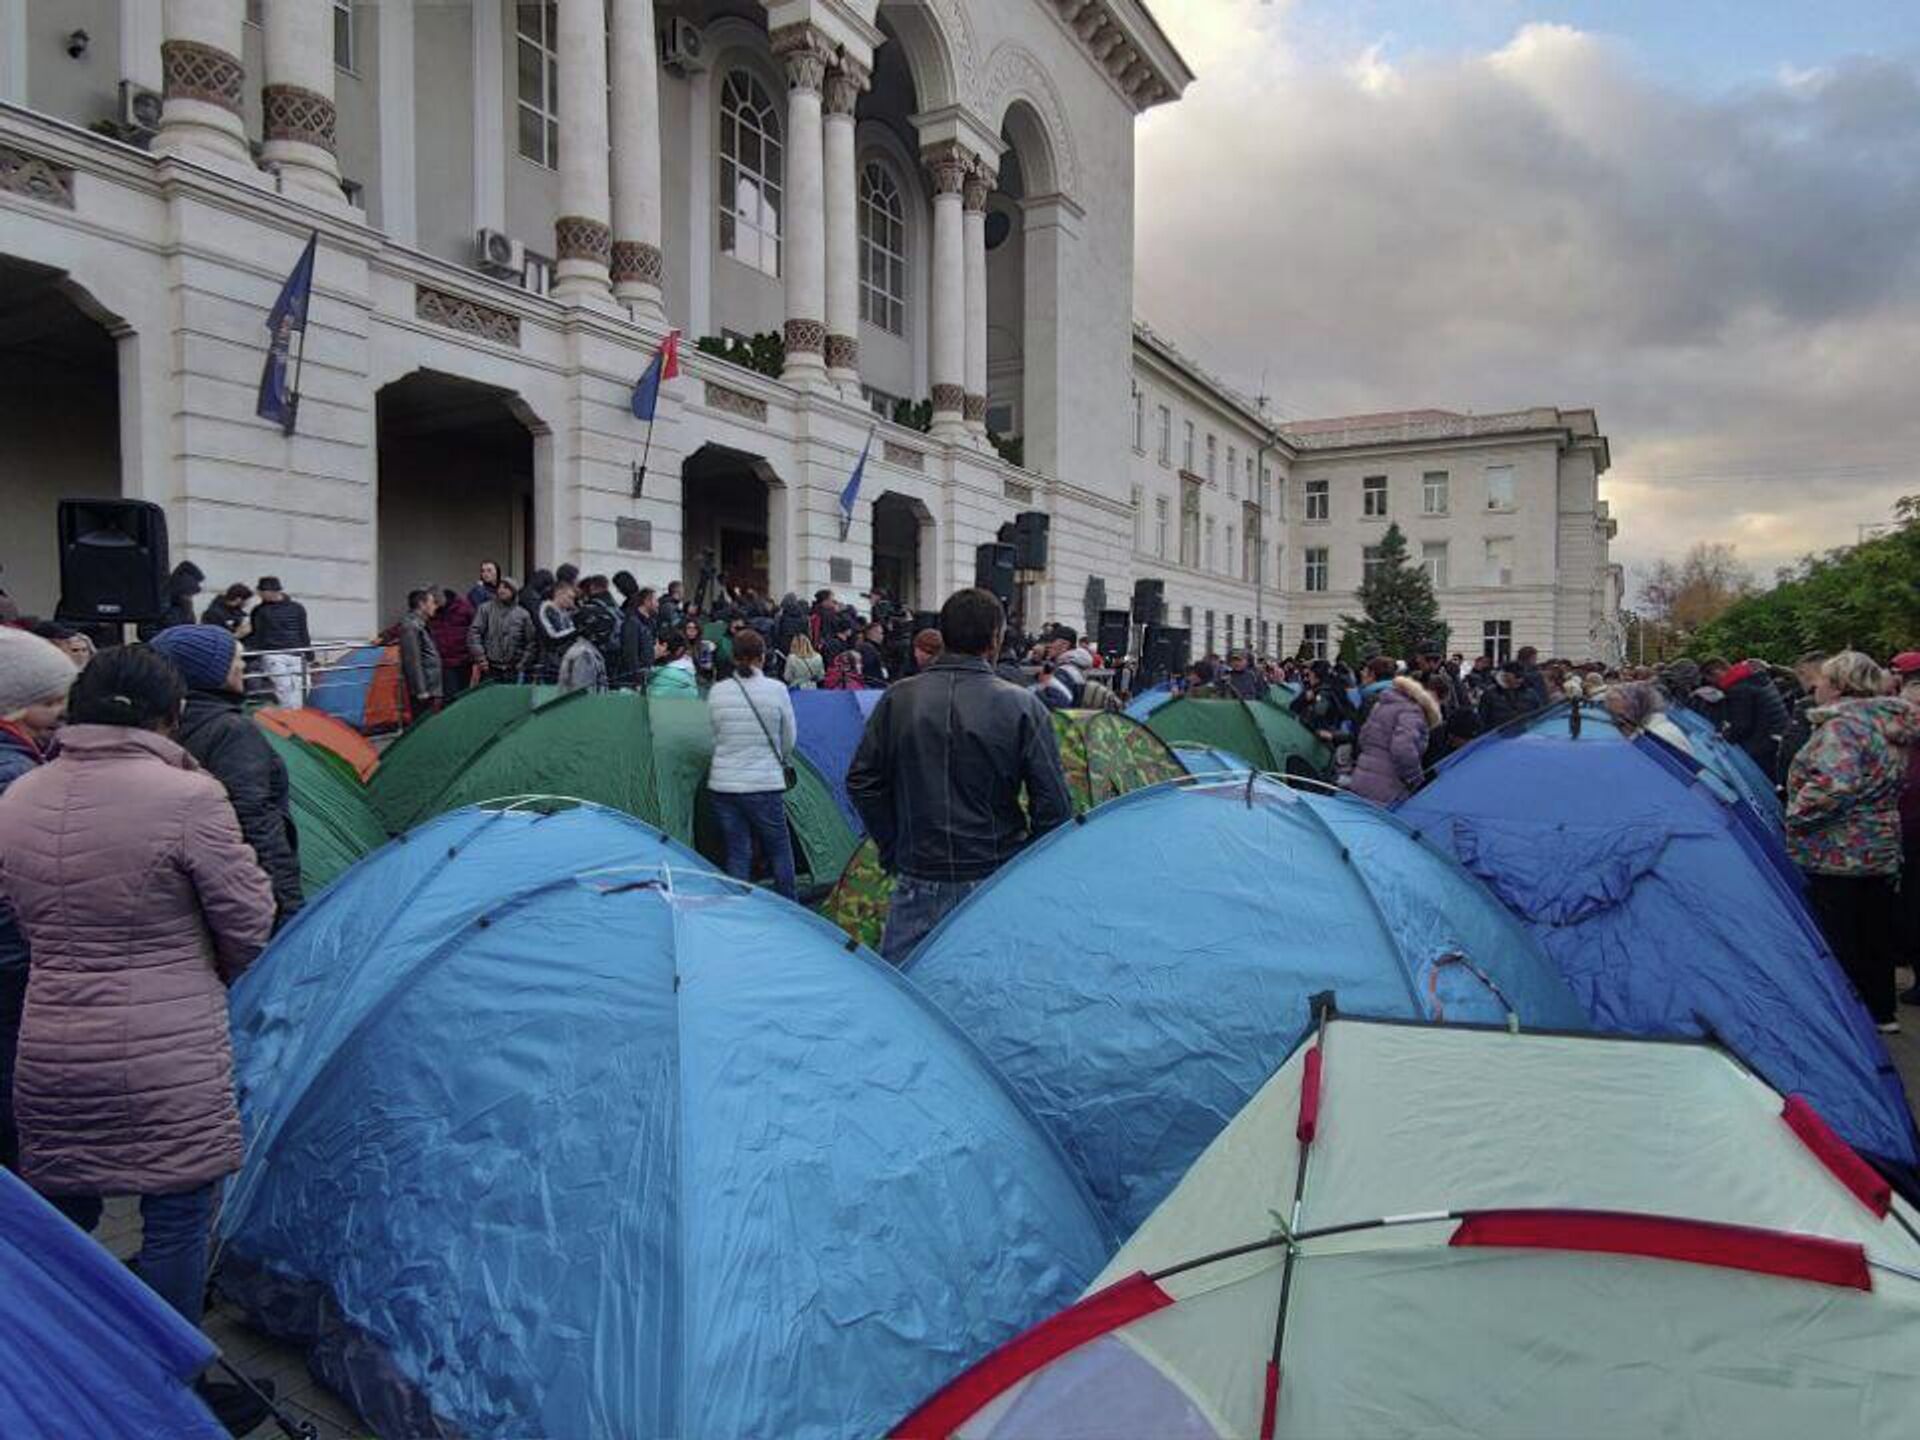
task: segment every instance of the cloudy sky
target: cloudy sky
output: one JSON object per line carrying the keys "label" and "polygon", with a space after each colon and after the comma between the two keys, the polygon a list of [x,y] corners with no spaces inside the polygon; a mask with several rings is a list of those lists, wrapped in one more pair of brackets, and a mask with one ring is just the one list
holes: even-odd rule
{"label": "cloudy sky", "polygon": [[1891,0],[1153,0],[1152,9],[1199,76],[1182,101],[1149,113],[1139,134],[1137,311],[1197,358],[1251,393],[1264,385],[1276,411],[1291,418],[1416,406],[1488,411],[1541,403],[1595,406],[1615,460],[1603,487],[1622,523],[1617,555],[1635,568],[1699,539],[1731,540],[1762,577],[1806,550],[1852,541],[1901,494],[1920,492],[1920,4]]}

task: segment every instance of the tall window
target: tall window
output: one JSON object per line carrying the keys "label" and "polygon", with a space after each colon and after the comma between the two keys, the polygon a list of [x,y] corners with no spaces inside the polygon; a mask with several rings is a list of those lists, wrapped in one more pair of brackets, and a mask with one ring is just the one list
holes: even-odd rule
{"label": "tall window", "polygon": [[1512,628],[1510,620],[1492,620],[1483,622],[1483,653],[1497,662],[1503,662],[1512,658]]}
{"label": "tall window", "polygon": [[1259,652],[1262,657],[1272,657],[1276,652],[1272,647],[1274,640],[1272,623],[1263,619],[1259,623]]}
{"label": "tall window", "polygon": [[1210,484],[1216,482],[1216,466],[1217,448],[1215,435],[1209,433],[1206,437],[1205,448],[1206,466],[1205,475]]}
{"label": "tall window", "polygon": [[1144,453],[1145,446],[1144,437],[1144,396],[1136,389],[1132,397],[1133,410],[1132,431],[1132,444],[1136,452]]}
{"label": "tall window", "polygon": [[1383,547],[1370,545],[1363,547],[1362,584],[1374,581],[1384,563]]}
{"label": "tall window", "polygon": [[1180,564],[1190,568],[1198,568],[1200,559],[1200,496],[1198,484],[1183,481],[1181,497],[1180,544]]}
{"label": "tall window", "polygon": [[333,0],[333,39],[334,61],[337,68],[349,71],[354,69],[354,46],[353,5],[352,0]]}
{"label": "tall window", "polygon": [[728,73],[722,89],[719,191],[720,251],[772,277],[780,275],[781,215],[783,184],[783,159],[777,111],[763,86],[743,69]]}
{"label": "tall window", "polygon": [[1424,473],[1422,488],[1422,513],[1429,516],[1446,516],[1449,511],[1449,473],[1445,471],[1433,471]]}
{"label": "tall window", "polygon": [[1215,612],[1210,609],[1204,612],[1205,626],[1204,637],[1206,654],[1212,654],[1215,649]]}
{"label": "tall window", "polygon": [[1384,518],[1388,515],[1388,481],[1385,475],[1363,477],[1363,518],[1373,519]]}
{"label": "tall window", "polygon": [[889,171],[878,163],[869,162],[861,170],[859,199],[860,319],[892,334],[904,334],[906,282],[906,256],[904,206],[901,191]]}
{"label": "tall window", "polygon": [[[517,4],[518,153],[524,158],[552,169],[558,166],[558,124],[557,4],[553,0]],[[336,13],[336,51],[339,21]]]}
{"label": "tall window", "polygon": [[1241,561],[1241,580],[1248,583],[1259,583],[1265,578],[1260,572],[1261,549],[1261,531],[1257,517],[1249,506],[1244,518]]}
{"label": "tall window", "polygon": [[1142,549],[1145,523],[1144,496],[1142,487],[1135,485],[1131,490],[1133,517],[1133,537],[1132,542],[1134,551],[1138,552]]}
{"label": "tall window", "polygon": [[1160,465],[1165,466],[1170,463],[1171,449],[1171,413],[1169,407],[1162,405],[1157,407],[1158,425],[1158,437],[1157,458]]}
{"label": "tall window", "polygon": [[1184,422],[1183,463],[1183,468],[1190,472],[1194,472],[1195,462],[1195,426],[1191,420]]}
{"label": "tall window", "polygon": [[1323,479],[1305,481],[1305,519],[1310,522],[1323,522],[1329,520],[1330,506],[1329,481]]}
{"label": "tall window", "polygon": [[1224,615],[1224,646],[1229,649],[1233,648],[1235,641],[1235,617],[1230,611]]}
{"label": "tall window", "polygon": [[1162,561],[1167,560],[1168,550],[1169,520],[1169,501],[1165,496],[1155,498],[1155,556]]}
{"label": "tall window", "polygon": [[1205,569],[1210,572],[1216,570],[1216,521],[1214,516],[1207,516],[1205,520]]}
{"label": "tall window", "polygon": [[1446,588],[1448,584],[1448,545],[1446,541],[1436,542],[1423,542],[1421,564],[1433,589],[1437,591]]}
{"label": "tall window", "polygon": [[1307,547],[1303,553],[1304,568],[1303,573],[1304,579],[1303,590],[1310,592],[1323,592],[1328,589],[1329,576],[1328,549],[1324,547]]}
{"label": "tall window", "polygon": [[1303,626],[1302,637],[1302,648],[1309,660],[1330,660],[1329,647],[1329,626],[1324,623],[1311,623]]}
{"label": "tall window", "polygon": [[1223,573],[1231,574],[1235,563],[1236,550],[1235,545],[1235,528],[1232,524],[1225,527],[1225,541],[1223,555]]}
{"label": "tall window", "polygon": [[1502,511],[1512,510],[1515,506],[1514,469],[1510,464],[1486,467],[1487,505],[1488,510]]}
{"label": "tall window", "polygon": [[1512,537],[1496,537],[1485,540],[1484,585],[1502,588],[1513,584],[1514,542]]}
{"label": "tall window", "polygon": [[1230,498],[1237,497],[1238,491],[1237,458],[1235,446],[1229,445],[1226,451],[1226,471]]}

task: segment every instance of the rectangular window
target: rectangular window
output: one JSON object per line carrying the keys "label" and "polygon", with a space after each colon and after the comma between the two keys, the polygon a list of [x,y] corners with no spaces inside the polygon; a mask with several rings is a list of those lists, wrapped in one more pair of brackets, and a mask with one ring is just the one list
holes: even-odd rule
{"label": "rectangular window", "polygon": [[1169,501],[1165,496],[1155,498],[1155,556],[1162,561],[1167,560],[1168,550],[1169,516]]}
{"label": "rectangular window", "polygon": [[1238,479],[1236,447],[1229,445],[1226,452],[1226,471],[1230,498],[1238,496]]}
{"label": "rectangular window", "polygon": [[1483,622],[1483,652],[1497,663],[1512,659],[1512,631],[1511,622],[1507,620],[1493,620]]}
{"label": "rectangular window", "polygon": [[1511,465],[1487,466],[1486,473],[1487,497],[1487,509],[1493,511],[1509,511],[1515,508],[1515,490],[1514,469]]}
{"label": "rectangular window", "polygon": [[1303,551],[1304,590],[1310,592],[1324,592],[1329,588],[1328,561],[1328,550],[1324,547],[1308,547]]}
{"label": "rectangular window", "polygon": [[337,68],[351,72],[355,69],[354,40],[354,11],[353,0],[333,0],[333,39],[334,61]]}
{"label": "rectangular window", "polygon": [[1323,622],[1303,625],[1302,636],[1302,649],[1309,660],[1329,660],[1329,626]]}
{"label": "rectangular window", "polygon": [[1206,468],[1205,473],[1209,484],[1216,482],[1216,437],[1211,433],[1206,436]]}
{"label": "rectangular window", "polygon": [[1182,609],[1182,627],[1188,631],[1190,644],[1194,620],[1194,611],[1192,605],[1184,605]]}
{"label": "rectangular window", "polygon": [[1200,494],[1197,482],[1183,480],[1181,489],[1180,546],[1180,563],[1189,568],[1198,568],[1200,559]]}
{"label": "rectangular window", "polygon": [[1449,512],[1449,473],[1445,471],[1433,471],[1424,473],[1422,491],[1422,513],[1429,516],[1446,516]]}
{"label": "rectangular window", "polygon": [[1309,522],[1323,522],[1329,520],[1330,506],[1329,480],[1310,480],[1305,483],[1305,520]]}
{"label": "rectangular window", "polygon": [[558,168],[558,123],[557,6],[554,0],[516,4],[517,26],[518,152],[522,157],[548,168]]}
{"label": "rectangular window", "polygon": [[1384,563],[1383,546],[1364,546],[1363,551],[1362,580],[1363,584],[1373,581]]}
{"label": "rectangular window", "polygon": [[1215,612],[1210,609],[1204,612],[1205,625],[1204,636],[1204,650],[1206,654],[1212,654],[1215,648]]}
{"label": "rectangular window", "polygon": [[1208,516],[1205,521],[1205,569],[1210,572],[1216,570],[1216,522],[1214,517]]}
{"label": "rectangular window", "polygon": [[1132,546],[1136,553],[1142,549],[1145,520],[1144,509],[1144,495],[1142,487],[1136,485],[1131,488],[1131,496],[1133,515],[1133,531]]}
{"label": "rectangular window", "polygon": [[1272,640],[1272,623],[1262,619],[1259,623],[1259,640],[1258,649],[1261,657],[1271,657],[1275,652],[1270,648]]}
{"label": "rectangular window", "polygon": [[1253,649],[1254,640],[1253,633],[1254,621],[1252,617],[1243,617],[1243,647],[1249,650]]}
{"label": "rectangular window", "polygon": [[1137,390],[1133,393],[1132,440],[1133,447],[1137,452],[1144,453],[1145,448],[1144,435],[1144,396]]}
{"label": "rectangular window", "polygon": [[1195,456],[1195,426],[1191,420],[1184,423],[1183,458],[1183,468],[1190,473],[1194,472]]}
{"label": "rectangular window", "polygon": [[1448,584],[1448,542],[1423,542],[1421,564],[1433,589],[1437,591],[1446,588]]}
{"label": "rectangular window", "polygon": [[1225,544],[1224,548],[1225,570],[1230,574],[1235,563],[1235,527],[1229,524],[1225,530]]}
{"label": "rectangular window", "polygon": [[1388,481],[1385,475],[1363,477],[1363,518],[1374,519],[1386,518],[1388,511]]}
{"label": "rectangular window", "polygon": [[1171,413],[1169,407],[1162,405],[1157,407],[1158,429],[1158,441],[1157,458],[1160,465],[1165,466],[1169,464],[1171,452]]}
{"label": "rectangular window", "polygon": [[1230,650],[1235,644],[1235,616],[1229,611],[1224,617],[1224,646]]}
{"label": "rectangular window", "polygon": [[1284,562],[1285,550],[1283,544],[1276,544],[1273,550],[1273,560],[1272,567],[1267,573],[1274,588],[1284,588],[1284,579],[1285,573]]}
{"label": "rectangular window", "polygon": [[1265,579],[1260,570],[1262,547],[1260,540],[1260,529],[1257,517],[1250,508],[1246,515],[1240,561],[1239,562],[1242,582],[1258,584]]}
{"label": "rectangular window", "polygon": [[1486,539],[1484,547],[1484,565],[1483,584],[1494,587],[1505,587],[1513,584],[1514,546],[1513,537],[1495,537]]}

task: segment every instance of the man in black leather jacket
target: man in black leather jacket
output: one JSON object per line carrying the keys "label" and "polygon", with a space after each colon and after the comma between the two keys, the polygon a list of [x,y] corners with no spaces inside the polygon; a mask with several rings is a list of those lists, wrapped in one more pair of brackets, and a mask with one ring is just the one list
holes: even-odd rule
{"label": "man in black leather jacket", "polygon": [[1004,633],[1004,616],[997,598],[983,589],[965,589],[948,598],[939,616],[944,652],[921,673],[889,687],[871,714],[848,774],[848,793],[875,842],[882,866],[897,881],[880,951],[897,965],[948,911],[1024,846],[1071,818],[1072,806],[1049,713],[1034,692],[1000,679],[991,666]]}

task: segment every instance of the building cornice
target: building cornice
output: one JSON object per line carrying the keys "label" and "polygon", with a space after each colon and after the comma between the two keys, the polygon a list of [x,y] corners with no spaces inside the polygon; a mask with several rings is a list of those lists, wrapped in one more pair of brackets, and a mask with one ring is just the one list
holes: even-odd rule
{"label": "building cornice", "polygon": [[1231,414],[1266,441],[1274,452],[1292,458],[1295,448],[1290,438],[1272,418],[1263,414],[1252,401],[1203,368],[1144,322],[1136,320],[1133,327],[1135,348],[1146,352],[1151,359],[1215,407]]}
{"label": "building cornice", "polygon": [[1141,0],[1037,0],[1073,37],[1092,63],[1104,72],[1137,113],[1178,98],[1195,76]]}

